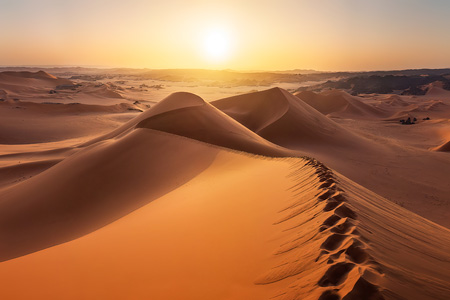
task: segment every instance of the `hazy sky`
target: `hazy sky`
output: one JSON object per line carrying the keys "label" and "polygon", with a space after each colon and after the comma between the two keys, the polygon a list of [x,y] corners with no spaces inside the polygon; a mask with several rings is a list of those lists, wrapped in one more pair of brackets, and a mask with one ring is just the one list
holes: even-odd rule
{"label": "hazy sky", "polygon": [[325,70],[358,70],[450,67],[450,0],[298,0],[260,1],[229,0],[225,1],[177,0],[154,1],[132,0],[123,1],[89,0],[66,1],[62,0],[0,0],[0,65],[82,65],[160,68],[196,68],[270,70],[294,69],[299,68]]}

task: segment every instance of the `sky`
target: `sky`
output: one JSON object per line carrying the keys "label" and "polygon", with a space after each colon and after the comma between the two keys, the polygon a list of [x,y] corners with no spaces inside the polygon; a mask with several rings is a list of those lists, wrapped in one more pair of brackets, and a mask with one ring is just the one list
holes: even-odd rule
{"label": "sky", "polygon": [[385,70],[415,68],[450,68],[450,0],[286,0],[270,1],[238,0],[216,1],[194,0],[167,0],[163,1],[141,0],[116,1],[112,0],[0,0],[0,65],[9,66],[40,65],[125,67],[162,69],[174,68],[257,70],[277,70],[310,69],[330,71]]}

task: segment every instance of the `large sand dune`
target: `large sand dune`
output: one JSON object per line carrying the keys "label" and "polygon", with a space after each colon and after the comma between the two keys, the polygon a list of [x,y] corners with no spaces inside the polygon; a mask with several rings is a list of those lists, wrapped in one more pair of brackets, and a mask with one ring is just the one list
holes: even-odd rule
{"label": "large sand dune", "polygon": [[[354,129],[352,118],[338,122],[282,89],[277,88],[223,99],[209,103],[192,93],[174,93],[151,108],[105,133],[92,131],[80,138],[40,144],[2,145],[0,154],[0,299],[257,299],[304,300],[413,299],[447,299],[450,292],[450,230],[432,221],[449,226],[447,204],[450,159],[448,153],[400,145],[399,139],[379,137],[362,128]],[[124,113],[119,106],[82,106],[70,108],[63,105],[19,102],[43,122],[46,114],[66,117],[78,113],[98,118],[99,113]],[[416,124],[425,131],[436,127],[436,140],[448,139],[443,117],[432,122]],[[346,117],[356,116],[367,107],[347,98],[345,113]],[[410,202],[398,206],[396,191],[407,194]],[[424,194],[443,200],[440,206],[428,201]],[[378,110],[371,106],[367,113],[377,115]],[[360,110],[347,109],[351,103]],[[399,110],[406,106],[393,103]],[[442,116],[442,108],[433,116]],[[370,122],[381,122],[377,116]],[[388,200],[375,192],[389,196]]]}

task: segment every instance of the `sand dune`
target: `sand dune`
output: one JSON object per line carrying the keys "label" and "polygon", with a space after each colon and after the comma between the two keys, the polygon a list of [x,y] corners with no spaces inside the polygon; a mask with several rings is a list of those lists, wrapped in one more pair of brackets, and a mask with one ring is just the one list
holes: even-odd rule
{"label": "sand dune", "polygon": [[309,91],[297,92],[295,95],[303,101],[322,113],[334,117],[361,118],[379,118],[388,116],[389,112],[383,110],[372,106],[363,102],[356,97],[350,95],[344,91],[336,90],[329,90],[331,91],[326,91],[319,94]]}
{"label": "sand dune", "polygon": [[59,85],[73,85],[72,81],[67,79],[57,78],[57,77],[47,73],[44,71],[30,72],[26,71],[18,72],[8,71],[0,72],[0,88],[4,90],[10,91],[19,92],[28,88],[33,87],[40,87],[38,88],[47,87],[55,87]]}
{"label": "sand dune", "polygon": [[447,142],[446,142],[439,146],[434,148],[433,150],[435,151],[446,152],[450,152],[450,141],[449,141]]}
{"label": "sand dune", "polygon": [[134,117],[136,113],[142,111],[142,105],[136,103],[128,102],[109,85],[96,83],[74,84],[71,80],[59,78],[43,71],[33,72],[22,71],[24,72],[0,72],[0,127],[9,128],[0,132],[0,144],[12,144],[41,143],[83,137],[88,140],[95,136],[109,132],[123,123],[123,119],[129,119]]}
{"label": "sand dune", "polygon": [[33,72],[24,71],[18,72],[7,71],[5,72],[0,72],[0,99],[7,100],[21,99],[29,102],[66,103],[81,103],[89,105],[113,105],[127,102],[118,91],[115,86],[109,83],[96,83],[88,82],[76,83],[71,80],[57,77],[43,71]]}
{"label": "sand dune", "polygon": [[[145,298],[158,299],[381,299],[446,299],[449,292],[449,259],[450,231],[423,219],[357,185],[313,160],[295,159],[265,159],[217,149],[206,144],[194,143],[201,153],[212,151],[216,154],[208,166],[188,183],[129,215],[89,235],[61,245],[2,263],[0,278],[5,286],[0,292],[3,297],[46,299],[99,299]],[[164,134],[165,142],[180,142],[185,147],[193,142],[183,138]],[[161,156],[153,156],[156,163]],[[133,180],[127,183],[135,187]]]}
{"label": "sand dune", "polygon": [[9,80],[15,82],[27,79],[37,79],[57,82],[60,84],[67,83],[71,83],[71,81],[69,80],[59,79],[55,76],[48,73],[44,71],[41,70],[36,72],[22,71],[14,72],[16,71],[8,71],[0,72],[0,80],[5,81]]}
{"label": "sand dune", "polygon": [[440,98],[444,98],[448,99],[450,96],[450,91],[446,90],[443,89],[442,86],[443,85],[431,84],[428,89],[426,96],[428,96]]}
{"label": "sand dune", "polygon": [[110,84],[93,84],[83,83],[83,86],[79,89],[78,93],[86,94],[91,96],[94,97],[100,97],[117,99],[121,99],[123,98],[121,94],[116,91],[114,87]]}
{"label": "sand dune", "polygon": [[289,148],[306,147],[308,148],[321,146],[346,147],[348,146],[365,148],[367,140],[348,131],[299,99],[286,91],[278,88],[274,88],[265,91],[242,95],[218,100],[210,103],[265,139],[282,146]]}
{"label": "sand dune", "polygon": [[[91,139],[86,135],[82,138],[39,145],[10,145],[0,149],[0,299],[277,299],[282,300],[447,299],[450,292],[450,230],[429,220],[446,225],[450,215],[446,210],[450,159],[447,154],[402,145],[399,139],[382,138],[364,130],[352,129],[351,122],[372,126],[357,120],[343,118],[339,124],[308,104],[284,90],[277,88],[218,100],[210,104],[192,93],[175,93],[113,130]],[[31,115],[57,115],[67,119],[75,114],[98,116],[97,112],[108,113],[119,112],[130,106],[46,104],[7,100],[0,107],[23,106]],[[380,110],[335,91],[330,94],[314,95],[326,108],[347,116],[369,115],[377,117]],[[336,99],[348,101],[336,108],[332,105]],[[406,108],[396,102],[392,111]],[[409,201],[402,205],[393,203],[403,199]],[[388,200],[373,191],[390,195]],[[435,109],[441,113],[448,105]],[[446,129],[444,120],[437,123]],[[419,123],[426,127],[435,123]],[[448,142],[440,147],[448,149]]]}
{"label": "sand dune", "polygon": [[390,95],[386,97],[386,99],[380,104],[384,105],[383,104],[390,107],[395,106],[406,106],[410,105],[407,101],[403,100],[399,95]]}
{"label": "sand dune", "polygon": [[[184,102],[185,97],[190,100],[194,99],[195,95],[177,94],[163,100],[153,109],[147,110],[145,118],[136,125],[136,128],[145,128],[157,130],[187,137],[215,145],[256,154],[271,156],[287,156],[293,153],[275,145],[265,140],[237,122],[211,105],[198,98],[184,106],[179,105]],[[173,108],[169,111],[165,111],[168,107]]]}
{"label": "sand dune", "polygon": [[[255,134],[195,95],[181,93],[167,98],[132,122],[135,126],[125,125],[115,132],[128,132],[118,138],[99,141],[71,156],[47,171],[7,190],[0,205],[0,228],[7,228],[1,233],[4,238],[0,259],[7,259],[41,249],[85,234],[118,218],[147,203],[140,198],[144,194],[147,202],[151,195],[160,196],[186,181],[191,176],[195,175],[192,170],[201,171],[204,164],[214,156],[214,151],[208,151],[198,157],[191,157],[195,151],[200,151],[195,144],[171,142],[169,138],[155,132],[166,132],[203,141],[215,145],[262,155],[275,156],[288,156],[294,152],[274,145]],[[190,160],[191,167],[185,166],[177,170],[169,168],[170,164],[174,167],[185,160]],[[49,189],[45,192],[39,192],[44,186],[51,187],[55,181],[59,182],[57,187]],[[55,223],[67,228],[62,233],[52,227]],[[25,236],[34,237],[28,241],[19,242],[14,239]],[[156,158],[167,167],[163,170],[157,164],[151,163]],[[121,170],[121,174],[109,173],[110,168]],[[136,185],[131,193],[127,192],[129,183]],[[152,182],[156,185],[152,189],[145,182]],[[183,150],[183,154],[177,154],[180,146]],[[159,186],[165,187],[161,193]],[[103,212],[95,214],[96,209]],[[91,194],[86,198],[85,193]],[[192,152],[188,150],[191,146]]]}
{"label": "sand dune", "polygon": [[[103,226],[179,186],[194,176],[208,165],[216,154],[214,150],[202,152],[201,148],[194,143],[180,143],[165,136],[145,129],[138,129],[116,142],[108,141],[78,152],[44,172],[4,191],[0,205],[0,224],[2,240],[0,248],[0,259],[3,260],[33,252],[83,235]],[[182,163],[184,168],[176,168]],[[179,153],[180,146],[184,152]]]}
{"label": "sand dune", "polygon": [[87,143],[90,144],[106,139],[120,137],[130,132],[136,128],[144,128],[157,130],[191,138],[212,144],[246,152],[257,154],[273,156],[289,156],[294,152],[282,148],[267,141],[254,133],[194,94],[180,92],[172,94],[136,118],[128,122],[116,130],[106,135]]}

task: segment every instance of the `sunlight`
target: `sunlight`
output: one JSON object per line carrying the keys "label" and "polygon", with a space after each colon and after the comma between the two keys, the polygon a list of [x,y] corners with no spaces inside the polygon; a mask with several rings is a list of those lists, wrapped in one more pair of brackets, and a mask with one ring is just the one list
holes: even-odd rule
{"label": "sunlight", "polygon": [[225,30],[217,28],[208,30],[204,36],[203,45],[203,51],[206,57],[210,60],[216,62],[224,61],[225,59],[229,57],[231,48],[231,41],[229,33]]}

